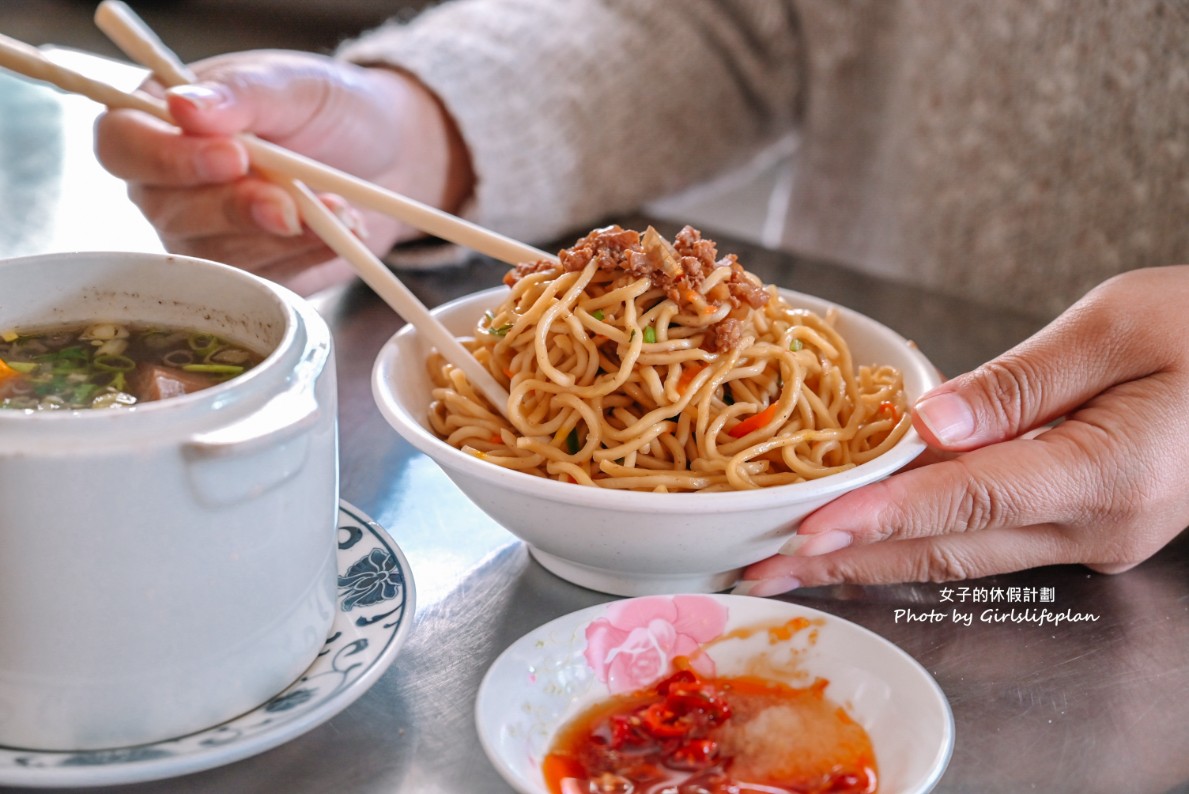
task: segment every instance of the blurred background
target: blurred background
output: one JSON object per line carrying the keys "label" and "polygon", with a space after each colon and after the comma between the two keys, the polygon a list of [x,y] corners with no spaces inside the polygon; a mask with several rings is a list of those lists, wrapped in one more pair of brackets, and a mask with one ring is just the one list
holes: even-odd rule
{"label": "blurred background", "polygon": [[[174,51],[187,61],[229,51],[258,48],[284,48],[329,52],[341,41],[398,14],[414,15],[429,0],[126,0]],[[54,44],[119,57],[119,53],[91,21],[98,0],[3,0],[0,4],[0,32],[32,44]]]}
{"label": "blurred background", "polygon": [[[125,0],[184,61],[192,61],[220,53],[257,48],[279,48],[331,53],[340,43],[393,17],[411,17],[434,0]],[[778,229],[765,230],[768,198],[788,160],[779,150],[742,171],[725,177],[713,183],[648,207],[654,215],[681,223],[690,223],[707,231],[725,232],[752,242],[771,243],[778,238]],[[122,60],[123,56],[93,24],[92,17],[99,0],[0,0],[0,33],[34,45],[49,45],[77,49]]]}

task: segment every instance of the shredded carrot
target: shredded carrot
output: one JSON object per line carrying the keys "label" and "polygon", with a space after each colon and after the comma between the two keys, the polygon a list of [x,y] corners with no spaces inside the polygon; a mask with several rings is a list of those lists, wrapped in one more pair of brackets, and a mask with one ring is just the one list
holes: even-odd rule
{"label": "shredded carrot", "polygon": [[899,410],[895,404],[889,401],[883,401],[878,405],[877,414],[884,418],[891,419],[894,423],[898,423],[900,418]]}
{"label": "shredded carrot", "polygon": [[499,444],[503,443],[502,437],[497,433],[493,433],[489,439],[492,443]]}
{"label": "shredded carrot", "polygon": [[693,365],[691,366],[684,366],[678,381],[677,386],[678,392],[683,394],[694,378],[706,368],[706,365]]}
{"label": "shredded carrot", "polygon": [[503,369],[503,373],[511,380],[514,376],[514,372],[511,367]]}
{"label": "shredded carrot", "polygon": [[0,359],[0,380],[4,380],[13,377],[19,376],[19,372],[6,364],[7,363]]}
{"label": "shredded carrot", "polygon": [[774,402],[761,411],[743,420],[729,430],[728,434],[734,438],[741,438],[769,424],[776,415],[778,408],[778,403]]}

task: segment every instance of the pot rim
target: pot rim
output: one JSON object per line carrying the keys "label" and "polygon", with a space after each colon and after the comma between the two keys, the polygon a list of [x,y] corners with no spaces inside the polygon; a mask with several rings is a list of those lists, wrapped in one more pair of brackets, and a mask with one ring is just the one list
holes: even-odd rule
{"label": "pot rim", "polygon": [[[219,423],[227,421],[234,405],[243,403],[246,410],[287,388],[286,382],[292,370],[312,348],[323,348],[317,359],[330,356],[330,333],[324,322],[302,298],[285,287],[230,265],[199,258],[165,253],[107,251],[86,251],[42,254],[0,261],[0,279],[8,268],[35,267],[47,261],[106,261],[113,257],[145,266],[195,267],[220,274],[231,285],[253,290],[270,301],[283,321],[280,339],[256,367],[225,382],[188,394],[121,408],[33,411],[0,409],[0,425],[6,433],[24,430],[35,433],[63,431],[81,437],[108,427],[160,426],[182,412],[209,417]],[[259,393],[260,400],[250,398]]]}

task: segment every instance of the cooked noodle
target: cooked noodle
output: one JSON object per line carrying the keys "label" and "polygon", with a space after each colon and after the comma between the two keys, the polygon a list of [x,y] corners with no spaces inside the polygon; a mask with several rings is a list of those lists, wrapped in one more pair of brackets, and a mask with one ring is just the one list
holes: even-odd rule
{"label": "cooked noodle", "polygon": [[509,391],[508,420],[492,409],[460,372],[434,354],[428,363],[434,387],[429,419],[434,432],[454,446],[492,463],[537,475],[590,486],[647,491],[715,491],[757,488],[815,479],[846,470],[886,452],[906,433],[909,421],[900,373],[893,366],[854,366],[848,346],[835,329],[832,317],[790,307],[774,287],[765,287],[730,255],[717,260],[714,243],[687,226],[671,244],[650,228],[644,234],[612,227],[592,232],[553,261],[522,265],[507,275],[510,294],[481,320],[466,346]]}

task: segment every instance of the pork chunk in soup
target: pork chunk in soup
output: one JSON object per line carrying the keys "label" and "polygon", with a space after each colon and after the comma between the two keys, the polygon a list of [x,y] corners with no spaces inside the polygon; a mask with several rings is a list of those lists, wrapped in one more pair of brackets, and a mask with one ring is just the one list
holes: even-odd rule
{"label": "pork chunk in soup", "polygon": [[188,394],[228,380],[259,364],[264,357],[251,349],[211,334],[185,329],[100,322],[84,325],[0,333],[0,408],[33,411],[121,407]]}

